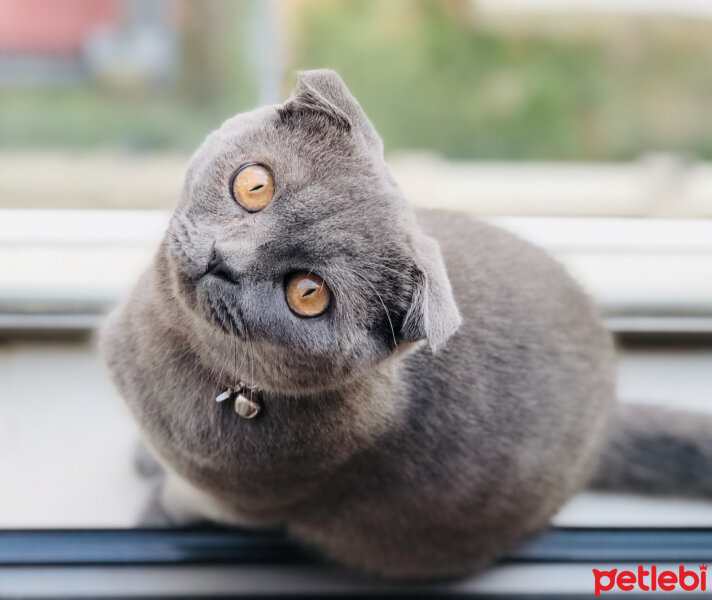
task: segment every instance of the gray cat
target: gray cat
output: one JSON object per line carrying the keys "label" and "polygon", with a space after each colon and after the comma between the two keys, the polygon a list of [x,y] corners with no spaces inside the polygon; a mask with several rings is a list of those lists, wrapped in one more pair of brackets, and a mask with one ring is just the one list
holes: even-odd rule
{"label": "gray cat", "polygon": [[[390,578],[418,579],[464,574],[489,563],[529,535],[544,528],[562,503],[594,478],[603,487],[709,492],[711,482],[697,483],[674,465],[675,454],[711,444],[702,431],[690,438],[691,416],[662,414],[633,407],[633,419],[614,419],[614,346],[589,300],[558,264],[540,250],[503,231],[461,215],[409,209],[388,171],[379,136],[338,76],[330,71],[302,72],[294,95],[284,104],[237,115],[207,137],[190,162],[182,196],[152,265],[103,329],[102,349],[117,385],[141,428],[146,442],[166,470],[162,494],[163,509],[176,524],[205,518],[225,523],[281,527],[326,556],[352,568]],[[650,453],[667,456],[673,468],[653,470]],[[656,441],[671,427],[685,433],[661,445]],[[608,432],[614,432],[601,466],[596,470]]]}

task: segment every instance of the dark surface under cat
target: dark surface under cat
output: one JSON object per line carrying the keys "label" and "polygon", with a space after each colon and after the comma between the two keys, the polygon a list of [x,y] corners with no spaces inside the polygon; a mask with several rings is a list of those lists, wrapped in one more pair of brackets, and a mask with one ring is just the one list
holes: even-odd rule
{"label": "dark surface under cat", "polygon": [[[403,596],[477,598],[591,598],[593,586],[592,568],[603,568],[607,565],[650,564],[695,564],[707,561],[712,542],[712,530],[636,529],[569,529],[551,530],[518,549],[492,569],[475,578],[417,586],[397,586],[337,572],[327,565],[317,566],[313,558],[279,536],[216,529],[163,531],[89,530],[81,531],[0,531],[0,597],[42,597],[46,598],[91,597],[163,598],[177,596],[188,598],[237,597],[243,598],[322,597],[365,598]],[[665,598],[679,597],[668,592]]]}

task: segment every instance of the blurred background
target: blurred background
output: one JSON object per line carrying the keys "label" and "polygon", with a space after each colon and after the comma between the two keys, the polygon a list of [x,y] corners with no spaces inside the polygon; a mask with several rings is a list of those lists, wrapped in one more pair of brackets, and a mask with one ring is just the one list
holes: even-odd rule
{"label": "blurred background", "polygon": [[[300,69],[329,67],[338,71],[381,133],[394,175],[413,204],[453,209],[489,218],[551,250],[591,292],[621,346],[620,390],[623,398],[712,410],[712,99],[712,3],[707,0],[124,0],[0,0],[0,527],[133,526],[151,488],[131,466],[136,432],[97,355],[92,334],[106,311],[121,298],[150,259],[181,188],[188,157],[209,132],[237,112],[286,99]],[[582,525],[712,525],[711,503],[586,494],[571,501],[557,522]]]}
{"label": "blurred background", "polygon": [[[706,0],[631,0],[611,1],[501,0],[209,1],[163,0],[4,0],[0,1],[0,206],[6,208],[71,208],[170,209],[179,189],[186,158],[210,131],[233,114],[262,104],[282,102],[292,87],[296,70],[328,66],[339,71],[384,138],[386,150],[410,192],[426,189],[429,179],[448,178],[454,200],[471,203],[485,213],[680,216],[712,216],[712,175],[705,163],[712,158],[712,123],[708,116],[712,89],[712,5]],[[505,177],[524,161],[545,161],[564,179],[540,181],[535,202],[525,178]],[[576,165],[590,169],[590,181],[574,184],[565,179]],[[496,165],[500,170],[471,171],[453,168],[464,162],[482,169]]]}

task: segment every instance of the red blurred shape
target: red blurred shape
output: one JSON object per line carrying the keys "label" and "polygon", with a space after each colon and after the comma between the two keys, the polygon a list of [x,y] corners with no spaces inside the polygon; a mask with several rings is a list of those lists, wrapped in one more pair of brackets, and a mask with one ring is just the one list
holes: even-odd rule
{"label": "red blurred shape", "polygon": [[120,0],[0,0],[0,52],[71,54],[78,52],[87,36],[97,27],[116,23],[120,14]]}

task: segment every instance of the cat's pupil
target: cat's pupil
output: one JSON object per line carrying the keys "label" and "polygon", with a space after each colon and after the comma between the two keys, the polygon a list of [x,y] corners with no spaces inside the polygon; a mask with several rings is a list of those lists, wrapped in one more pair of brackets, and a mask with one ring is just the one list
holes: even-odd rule
{"label": "cat's pupil", "polygon": [[316,288],[310,288],[302,294],[302,298],[312,295],[316,290]]}
{"label": "cat's pupil", "polygon": [[251,188],[250,192],[253,192],[258,190],[265,186],[262,185],[264,184],[260,184],[256,186],[252,188]]}

